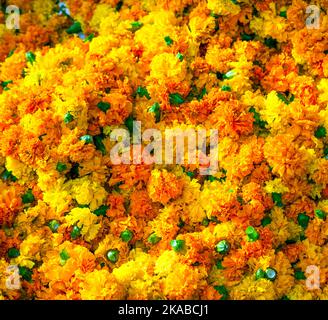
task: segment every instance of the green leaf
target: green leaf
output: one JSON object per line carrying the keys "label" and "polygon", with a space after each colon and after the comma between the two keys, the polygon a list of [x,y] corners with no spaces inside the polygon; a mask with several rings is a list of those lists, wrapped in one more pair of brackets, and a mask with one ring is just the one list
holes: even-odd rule
{"label": "green leaf", "polygon": [[13,81],[11,80],[7,80],[9,81],[3,81],[1,84],[1,85],[4,89],[7,88],[8,85],[13,83]]}
{"label": "green leaf", "polygon": [[131,29],[130,27],[131,32],[135,32],[140,29],[143,25],[144,24],[138,21],[135,21],[131,23]]}
{"label": "green leaf", "polygon": [[266,38],[264,39],[264,43],[267,47],[277,49],[278,41],[275,39],[271,37]]}
{"label": "green leaf", "polygon": [[223,85],[221,89],[222,91],[226,91],[231,92],[231,87],[227,85]]}
{"label": "green leaf", "polygon": [[272,222],[272,219],[268,216],[266,217],[264,217],[261,221],[261,225],[264,227],[268,225]]}
{"label": "green leaf", "polygon": [[169,96],[169,100],[170,104],[177,106],[185,102],[184,98],[178,93],[171,93]]}
{"label": "green leaf", "polygon": [[81,234],[81,229],[83,228],[79,228],[79,227],[75,225],[72,230],[71,233],[71,238],[74,240],[78,238]]}
{"label": "green leaf", "polygon": [[26,57],[27,61],[31,63],[32,64],[36,61],[36,57],[34,53],[29,51],[29,52],[26,53]]}
{"label": "green leaf", "polygon": [[276,206],[281,207],[283,207],[282,198],[282,194],[278,193],[272,193],[272,197],[273,201],[274,202]]}
{"label": "green leaf", "polygon": [[60,224],[57,220],[51,220],[48,224],[49,227],[53,233],[57,232],[58,228],[59,228]]}
{"label": "green leaf", "polygon": [[326,212],[325,212],[322,210],[316,209],[315,211],[315,215],[320,219],[325,220],[326,216]]}
{"label": "green leaf", "polygon": [[257,280],[265,278],[265,271],[264,273],[263,268],[262,270],[261,268],[257,270],[255,274],[255,279]]}
{"label": "green leaf", "polygon": [[225,77],[223,76],[225,75],[220,72],[216,72],[216,78],[221,81],[225,78],[222,77]]}
{"label": "green leaf", "polygon": [[173,44],[173,40],[168,36],[165,36],[164,39],[167,45],[167,46],[171,46]]}
{"label": "green leaf", "polygon": [[207,93],[206,87],[204,87],[199,94],[197,98],[199,100],[203,99],[204,95],[208,94]]}
{"label": "green leaf", "polygon": [[8,171],[6,168],[4,172],[2,172],[1,177],[1,179],[5,181],[9,181],[16,182],[18,179],[13,175],[11,171]]}
{"label": "green leaf", "polygon": [[79,165],[78,163],[74,163],[71,168],[69,172],[66,175],[67,178],[70,179],[77,179],[79,176]]}
{"label": "green leaf", "polygon": [[72,114],[68,112],[68,113],[65,114],[64,119],[64,123],[67,124],[73,121],[74,119],[73,115]]}
{"label": "green leaf", "polygon": [[175,56],[182,62],[184,58],[183,53],[182,55],[179,51],[178,54]]}
{"label": "green leaf", "polygon": [[77,207],[80,208],[89,208],[89,204],[78,204]]}
{"label": "green leaf", "polygon": [[80,139],[80,140],[85,142],[85,144],[92,144],[93,142],[93,137],[90,135],[83,135],[85,136],[81,136]]}
{"label": "green leaf", "polygon": [[140,86],[139,86],[136,91],[136,95],[139,95],[139,97],[146,97],[149,101],[151,98],[148,92],[147,88]]}
{"label": "green leaf", "polygon": [[19,266],[19,273],[22,277],[25,280],[29,282],[32,282],[32,279],[33,271],[29,269],[28,268],[23,266]]}
{"label": "green leaf", "polygon": [[67,170],[67,165],[64,163],[58,162],[56,166],[56,170],[61,173],[62,172],[66,170]]}
{"label": "green leaf", "polygon": [[300,280],[306,280],[306,277],[303,271],[299,270],[296,270],[294,273],[294,275],[295,279]]}
{"label": "green leaf", "polygon": [[84,43],[91,42],[95,36],[95,34],[93,33],[91,34],[87,37],[86,38],[84,41]]}
{"label": "green leaf", "polygon": [[325,127],[323,126],[319,126],[316,130],[314,135],[315,135],[316,138],[320,139],[326,137],[327,131]]}
{"label": "green leaf", "polygon": [[231,70],[227,72],[227,73],[223,75],[223,79],[231,80],[229,79],[231,79],[237,74],[235,70]]}
{"label": "green leaf", "polygon": [[241,39],[244,41],[250,41],[254,40],[254,39],[256,35],[255,33],[248,34],[246,33],[242,33],[241,35]]}
{"label": "green leaf", "polygon": [[10,51],[7,57],[8,58],[9,58],[14,54],[15,50],[16,49],[14,49]]}
{"label": "green leaf", "polygon": [[132,135],[133,131],[133,127],[134,119],[132,116],[129,116],[125,121],[124,125],[125,123],[125,125],[128,129],[131,135]]}
{"label": "green leaf", "polygon": [[218,181],[219,181],[219,178],[217,178],[211,175],[210,175],[206,177],[207,180],[211,182]]}
{"label": "green leaf", "polygon": [[107,211],[109,208],[110,207],[106,205],[102,205],[94,211],[93,212],[95,215],[100,216],[106,216]]}
{"label": "green leaf", "polygon": [[191,178],[191,179],[195,177],[195,173],[190,171],[186,172],[186,175]]}
{"label": "green leaf", "polygon": [[22,196],[22,201],[24,204],[33,203],[35,200],[35,198],[33,194],[31,189],[30,189],[23,195]]}
{"label": "green leaf", "polygon": [[118,13],[120,11],[123,5],[123,1],[119,1],[116,5],[115,9]]}
{"label": "green leaf", "polygon": [[206,227],[209,225],[210,221],[208,218],[204,218],[202,221],[202,225]]}
{"label": "green leaf", "polygon": [[305,229],[306,229],[310,220],[310,217],[304,213],[300,213],[298,216],[297,221],[298,219],[298,224],[304,228]]}
{"label": "green leaf", "polygon": [[153,245],[157,244],[162,238],[157,236],[154,232],[153,234],[151,234],[148,238],[148,242]]}
{"label": "green leaf", "polygon": [[225,286],[221,285],[222,286],[214,286],[214,288],[222,297],[221,296],[220,300],[227,300],[229,296],[228,290],[227,290]]}
{"label": "green leaf", "polygon": [[96,147],[97,150],[101,151],[102,155],[105,155],[106,153],[106,149],[104,144],[102,140],[103,140],[103,135],[98,135],[93,137],[94,143]]}
{"label": "green leaf", "polygon": [[160,106],[158,102],[154,103],[148,110],[148,112],[153,113],[154,113],[155,118],[156,122],[156,123],[160,121],[161,115],[161,111]]}
{"label": "green leaf", "polygon": [[16,248],[12,247],[14,248],[10,248],[7,253],[8,257],[11,258],[18,258],[16,257],[20,256],[20,251]]}
{"label": "green leaf", "polygon": [[77,34],[82,32],[82,27],[80,22],[76,21],[65,31],[69,34]]}
{"label": "green leaf", "polygon": [[249,112],[253,113],[254,121],[254,125],[255,125],[261,128],[261,129],[265,129],[267,124],[268,124],[267,122],[261,119],[260,114],[256,111],[254,107],[251,107],[249,110]]}
{"label": "green leaf", "polygon": [[222,260],[218,260],[216,264],[217,269],[222,270],[226,269],[222,266]]}
{"label": "green leaf", "polygon": [[182,249],[183,249],[185,245],[185,241],[183,240],[172,240],[171,239],[170,244],[173,250],[177,252],[182,251]]}
{"label": "green leaf", "polygon": [[280,11],[279,16],[282,17],[287,18],[287,12],[285,9],[284,11]]}
{"label": "green leaf", "polygon": [[328,160],[328,147],[325,147],[323,151],[324,158]]}
{"label": "green leaf", "polygon": [[216,19],[220,18],[219,17],[219,15],[214,13],[212,10],[210,13],[210,16]]}
{"label": "green leaf", "polygon": [[66,263],[66,262],[70,257],[66,249],[63,249],[60,253],[61,264],[63,261],[63,264],[62,265]]}
{"label": "green leaf", "polygon": [[286,94],[281,93],[277,93],[278,98],[286,104],[288,105],[292,102],[294,101],[295,97],[296,96],[292,95],[291,96],[289,100],[285,95]]}

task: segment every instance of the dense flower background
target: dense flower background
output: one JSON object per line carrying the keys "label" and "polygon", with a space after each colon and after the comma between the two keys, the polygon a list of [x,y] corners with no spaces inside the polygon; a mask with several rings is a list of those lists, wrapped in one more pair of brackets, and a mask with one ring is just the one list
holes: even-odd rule
{"label": "dense flower background", "polygon": [[[328,125],[328,1],[178,0],[67,0],[68,12],[58,0],[11,0],[2,5],[0,16],[0,226],[0,299],[328,299],[328,247],[328,144],[326,132]],[[130,128],[133,120],[142,121],[142,129],[201,128],[219,130],[219,172],[212,176],[200,176],[197,165],[113,165],[108,153],[114,143],[108,137],[114,128]],[[4,10],[10,3],[20,7],[20,31],[6,30]],[[309,3],[321,7],[320,29],[308,29],[305,24]],[[307,267],[312,265],[320,269],[320,289],[310,290],[307,286]],[[8,288],[9,266],[18,266],[21,289]]]}

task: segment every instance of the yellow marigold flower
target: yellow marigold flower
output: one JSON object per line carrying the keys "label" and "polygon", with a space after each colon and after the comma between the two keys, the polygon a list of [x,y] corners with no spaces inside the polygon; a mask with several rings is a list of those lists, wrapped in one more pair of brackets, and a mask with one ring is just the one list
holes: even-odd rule
{"label": "yellow marigold flower", "polygon": [[106,270],[95,270],[87,274],[84,280],[80,285],[81,289],[80,290],[81,298],[84,300],[115,300],[124,299],[125,291],[123,286],[119,284],[113,275]]}
{"label": "yellow marigold flower", "polygon": [[181,206],[183,210],[183,214],[182,218],[186,223],[190,224],[194,224],[201,223],[205,216],[205,212],[203,208],[199,202],[199,199],[201,194],[200,185],[196,179],[189,181],[189,178],[185,178],[185,182],[183,192],[181,198],[176,200],[175,205]]}
{"label": "yellow marigold flower", "polygon": [[281,193],[279,194],[285,193],[289,191],[289,188],[283,184],[282,180],[278,178],[275,179],[270,181],[267,181],[264,188],[264,190],[268,193]]}
{"label": "yellow marigold flower", "polygon": [[144,24],[142,28],[141,28],[135,32],[135,40],[136,44],[141,44],[145,51],[144,52],[145,58],[151,58],[160,52],[168,52],[170,48],[166,45],[164,37],[169,36],[174,41],[176,40],[177,36],[176,37],[177,32],[174,27],[177,23],[176,17],[173,12],[160,10],[158,11],[153,11],[148,15],[144,17],[141,21]]}
{"label": "yellow marigold flower", "polygon": [[92,18],[90,22],[90,26],[95,30],[99,30],[100,25],[104,19],[108,17],[114,10],[114,8],[108,4],[104,3],[102,3],[97,5],[94,11]]}
{"label": "yellow marigold flower", "polygon": [[232,299],[239,300],[273,300],[278,298],[276,293],[274,284],[270,280],[264,279],[255,280],[255,276],[248,276],[243,279],[241,283],[231,288],[230,295]]}
{"label": "yellow marigold flower", "polygon": [[99,257],[106,258],[106,255],[109,250],[118,250],[119,252],[119,259],[116,265],[119,265],[125,263],[127,259],[129,252],[128,244],[127,243],[122,241],[120,238],[116,237],[112,234],[109,234],[105,236],[105,237],[101,242],[100,240],[98,247],[95,251],[95,256]]}
{"label": "yellow marigold flower", "polygon": [[237,230],[235,223],[231,221],[228,222],[222,223],[221,223],[215,226],[215,227],[213,230],[213,235],[218,239],[222,238],[226,239],[235,238],[236,236],[236,228]]}
{"label": "yellow marigold flower", "polygon": [[205,37],[215,30],[215,20],[213,17],[195,16],[190,19],[189,23],[189,27],[192,38],[196,41],[200,41]]}
{"label": "yellow marigold flower", "polygon": [[55,5],[55,1],[51,0],[34,0],[32,6],[33,4],[33,10],[37,12],[39,17],[42,22],[45,22],[47,19],[51,14],[54,9]]}
{"label": "yellow marigold flower", "polygon": [[220,72],[224,74],[228,72],[229,71],[229,67],[228,63],[232,60],[233,60],[235,56],[235,51],[231,48],[222,48],[218,45],[213,45],[208,47],[205,58],[206,58],[206,62],[213,68],[213,70]]}
{"label": "yellow marigold flower", "polygon": [[68,224],[69,225],[77,225],[80,229],[81,227],[81,233],[83,237],[84,237],[86,241],[90,241],[94,239],[96,237],[99,230],[101,226],[98,222],[98,219],[96,215],[92,213],[91,212],[89,208],[74,208],[65,216],[65,220]]}
{"label": "yellow marigold flower", "polygon": [[277,15],[276,10],[276,6],[273,2],[269,4],[270,10],[266,10],[261,12],[259,17],[254,17],[250,23],[250,27],[252,31],[264,38],[267,37],[271,37],[277,39],[281,42],[283,42],[287,40],[288,33],[285,31],[288,27],[288,23],[286,19]]}
{"label": "yellow marigold flower", "polygon": [[206,182],[200,197],[200,202],[206,213],[208,218],[215,216],[221,221],[225,221],[228,220],[229,216],[235,214],[239,207],[239,203],[237,199],[237,195],[236,190],[232,185],[225,185],[218,181],[212,182]]}
{"label": "yellow marigold flower", "polygon": [[9,156],[7,157],[6,158],[6,163],[5,165],[7,170],[12,172],[13,175],[17,178],[19,183],[23,184],[29,181],[31,178],[32,173],[33,169],[27,165],[16,159],[10,156]]}
{"label": "yellow marigold flower", "polygon": [[153,263],[154,258],[152,256],[142,252],[141,250],[137,250],[131,253],[131,260],[120,266],[121,267],[113,269],[113,274],[117,280],[125,286],[129,286],[130,282],[138,279],[142,279],[148,275],[148,269],[151,270],[150,268]]}
{"label": "yellow marigold flower", "polygon": [[55,188],[51,189],[45,189],[43,196],[44,201],[56,212],[59,214],[63,213],[68,211],[70,202],[71,202],[72,198],[68,191],[64,190],[61,183],[57,185],[53,187]]}
{"label": "yellow marigold flower", "polygon": [[181,263],[175,264],[175,270],[169,274],[161,280],[161,285],[163,289],[163,293],[167,298],[171,300],[178,299],[197,299],[200,293],[200,291],[206,283],[205,278],[206,280],[207,275],[206,271],[201,269],[197,269],[193,268]]}
{"label": "yellow marigold flower", "polygon": [[[320,29],[309,29],[306,1],[194,0],[123,0],[68,0],[63,3],[53,0],[7,0],[6,5],[16,5],[20,10],[20,32],[6,28],[8,13],[0,12],[0,67],[0,255],[0,300],[35,299],[221,299],[328,299],[326,282],[328,247],[328,160],[327,136],[328,124],[328,14],[320,10]],[[199,174],[200,164],[188,164],[185,150],[185,162],[179,165],[113,164],[110,151],[116,143],[109,135],[116,129],[132,129],[132,120],[141,121],[142,131],[154,128],[169,135],[166,129],[219,129],[219,146],[213,148],[206,143],[206,152],[217,155],[218,171],[207,178]],[[308,266],[316,266],[320,272],[320,289],[310,291],[304,278]],[[18,264],[22,278],[20,291],[7,288],[8,268]],[[222,240],[228,241],[231,250],[225,255],[219,254],[214,248]],[[184,241],[183,251],[171,243],[173,239]],[[316,1],[323,9],[328,7],[328,0]],[[250,228],[256,228],[256,234],[249,236]],[[148,142],[142,141],[141,151]]]}
{"label": "yellow marigold flower", "polygon": [[149,223],[150,228],[152,232],[153,232],[159,237],[166,240],[172,239],[178,230],[180,228],[177,226],[179,222],[179,218],[177,210],[179,209],[172,205],[171,206],[167,206],[161,210],[159,214],[151,221]]}
{"label": "yellow marigold flower", "polygon": [[107,193],[105,189],[99,184],[90,180],[87,176],[82,178],[67,182],[64,186],[64,189],[68,191],[71,194],[72,198],[76,200],[78,204],[85,205],[89,205],[90,209],[94,210],[104,203],[106,196],[107,198]]}
{"label": "yellow marigold flower", "polygon": [[312,243],[319,246],[323,246],[328,236],[328,227],[327,223],[323,220],[319,219],[314,219],[309,222],[309,223],[305,233],[307,237],[311,242]]}
{"label": "yellow marigold flower", "polygon": [[298,237],[302,229],[299,225],[295,224],[293,221],[289,221],[285,215],[283,209],[282,209],[278,207],[274,207],[271,212],[271,216],[272,220],[270,224],[268,226],[273,233],[274,235],[274,241],[276,245],[282,244],[283,243],[287,240],[293,240],[297,237]]}
{"label": "yellow marigold flower", "polygon": [[207,3],[207,5],[208,9],[212,10],[215,14],[222,15],[237,15],[240,11],[241,10],[239,5],[233,3],[233,1],[227,0],[217,0],[219,1],[213,0],[208,0]]}
{"label": "yellow marigold flower", "polygon": [[[19,50],[21,51],[14,52],[12,56],[8,57],[0,66],[0,81],[2,82],[10,80],[13,81],[19,79],[21,79],[22,75],[21,69],[22,70],[26,65],[26,59],[25,54],[23,50]],[[0,28],[0,37],[1,35],[1,29],[3,26],[1,23]]]}
{"label": "yellow marigold flower", "polygon": [[162,255],[157,259],[154,271],[162,279],[163,293],[170,299],[179,299],[182,297],[186,297],[191,298],[197,296],[197,289],[204,285],[203,279],[207,275],[205,271],[201,270],[193,269],[179,262],[178,254],[173,251],[164,251]]}
{"label": "yellow marigold flower", "polygon": [[260,113],[263,118],[274,131],[277,131],[287,126],[287,120],[285,116],[287,106],[286,105],[283,101],[279,99],[276,92],[274,91],[273,91],[269,93],[265,102],[265,108],[264,108],[260,111]]}
{"label": "yellow marigold flower", "polygon": [[280,134],[273,137],[268,137],[265,144],[264,149],[264,154],[266,157],[269,164],[272,168],[272,172],[277,174],[281,177],[284,177],[285,179],[289,179],[295,176],[296,174],[301,176],[307,171],[307,167],[313,159],[313,151],[305,149],[305,146],[297,147],[297,144],[292,142],[293,140],[293,136],[289,134]]}
{"label": "yellow marigold flower", "polygon": [[28,266],[26,267],[31,268],[36,264],[32,261],[35,260],[39,261],[42,259],[41,254],[43,246],[45,243],[47,241],[40,236],[36,235],[30,235],[21,243],[20,248],[20,255],[19,257],[15,259],[15,264],[16,263],[22,266]]}
{"label": "yellow marigold flower", "polygon": [[319,98],[319,102],[322,103],[327,103],[328,101],[328,79],[321,79],[318,85],[319,92],[320,92]]}
{"label": "yellow marigold flower", "polygon": [[300,284],[296,284],[289,292],[288,294],[288,298],[291,300],[312,300],[313,298],[312,294],[311,293],[304,285]]}
{"label": "yellow marigold flower", "polygon": [[52,285],[59,284],[63,282],[69,282],[74,274],[85,273],[93,271],[95,264],[95,259],[92,253],[86,248],[82,246],[73,244],[68,241],[66,241],[59,246],[53,249],[46,252],[46,256],[44,258],[44,262],[39,269],[42,278],[44,283],[49,283]]}
{"label": "yellow marigold flower", "polygon": [[158,81],[159,83],[174,82],[178,83],[183,81],[186,79],[187,71],[186,66],[186,62],[184,61],[181,62],[174,54],[167,53],[163,53],[155,56],[152,60],[150,66],[151,70],[150,74],[150,78],[148,78],[148,81]]}

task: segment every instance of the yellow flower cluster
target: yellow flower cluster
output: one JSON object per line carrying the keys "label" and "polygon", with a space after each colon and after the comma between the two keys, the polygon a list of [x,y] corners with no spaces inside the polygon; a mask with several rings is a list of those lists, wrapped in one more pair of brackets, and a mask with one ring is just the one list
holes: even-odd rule
{"label": "yellow flower cluster", "polygon": [[[328,299],[326,276],[328,268],[328,105],[328,29],[327,0],[314,1],[320,9],[320,29],[308,28],[306,10],[311,1],[263,0],[168,0],[68,0],[63,3],[53,0],[5,1],[20,8],[20,32],[0,27],[0,299]],[[130,129],[133,120],[141,122],[141,131],[152,128],[164,133],[166,129],[218,129],[218,170],[210,176],[200,175],[200,164],[115,164],[110,156],[114,144],[110,134],[116,129]],[[7,18],[0,12],[0,20]]]}

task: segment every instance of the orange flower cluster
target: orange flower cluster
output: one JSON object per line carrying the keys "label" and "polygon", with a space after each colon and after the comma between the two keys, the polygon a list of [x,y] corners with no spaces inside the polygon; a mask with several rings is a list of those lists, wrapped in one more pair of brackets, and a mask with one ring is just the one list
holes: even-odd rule
{"label": "orange flower cluster", "polygon": [[[0,299],[324,299],[328,299],[328,137],[328,28],[327,1],[215,0],[140,0],[68,0],[63,3],[53,0],[9,0],[4,5],[16,5],[20,10],[20,30],[6,30],[4,12],[0,16]],[[218,130],[218,171],[208,176],[200,175],[200,164],[115,164],[110,154],[115,145],[111,135],[118,129],[133,131],[133,121],[141,122],[141,132],[151,128],[164,132],[168,129]],[[320,29],[308,27],[306,9],[311,4],[317,6],[320,16]],[[126,146],[121,142],[121,154]],[[141,149],[147,146],[142,140]]]}

